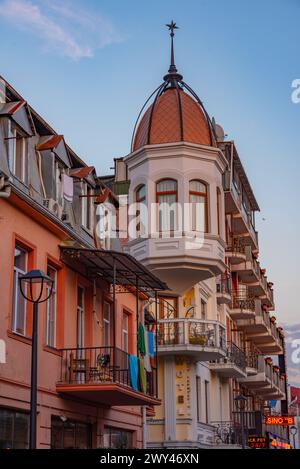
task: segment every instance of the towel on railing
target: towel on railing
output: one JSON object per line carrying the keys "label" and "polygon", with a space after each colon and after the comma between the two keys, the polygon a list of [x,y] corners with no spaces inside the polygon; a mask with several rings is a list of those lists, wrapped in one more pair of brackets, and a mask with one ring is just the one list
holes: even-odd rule
{"label": "towel on railing", "polygon": [[144,327],[140,322],[138,329],[138,347],[139,353],[143,356],[145,356],[146,352],[145,341],[145,331]]}
{"label": "towel on railing", "polygon": [[138,383],[139,371],[139,362],[138,357],[133,355],[129,355],[129,368],[130,382],[131,386],[135,391],[139,391]]}
{"label": "towel on railing", "polygon": [[145,367],[143,359],[139,359],[139,378],[140,388],[141,392],[146,393],[147,391],[147,379]]}

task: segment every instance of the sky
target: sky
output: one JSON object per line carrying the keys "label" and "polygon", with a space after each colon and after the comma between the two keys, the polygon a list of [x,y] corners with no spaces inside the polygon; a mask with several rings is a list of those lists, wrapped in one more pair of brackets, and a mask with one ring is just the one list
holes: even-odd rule
{"label": "sky", "polygon": [[110,174],[114,158],[129,154],[132,133],[136,118],[146,99],[161,82],[169,64],[169,38],[165,24],[174,18],[180,29],[176,31],[175,46],[176,65],[186,81],[202,99],[208,112],[222,126],[230,139],[234,139],[261,209],[257,216],[261,253],[261,265],[267,269],[268,279],[274,282],[277,320],[282,324],[300,324],[298,301],[300,289],[299,278],[300,252],[299,248],[300,226],[298,205],[300,192],[299,174],[300,164],[300,105],[292,102],[292,82],[300,77],[300,0],[189,0],[183,1],[171,0],[144,2],[133,0],[0,0],[0,72],[58,132],[64,134],[67,142],[87,163],[96,166],[98,174]]}

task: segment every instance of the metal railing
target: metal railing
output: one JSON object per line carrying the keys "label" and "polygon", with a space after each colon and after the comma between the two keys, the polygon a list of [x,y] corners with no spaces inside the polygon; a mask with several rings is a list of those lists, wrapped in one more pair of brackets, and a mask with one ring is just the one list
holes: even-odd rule
{"label": "metal railing", "polygon": [[258,370],[258,362],[259,356],[257,353],[251,352],[246,352],[245,356],[246,366],[246,367]]}
{"label": "metal railing", "polygon": [[227,344],[226,357],[222,358],[212,361],[212,363],[218,363],[223,364],[230,363],[235,365],[241,369],[241,370],[245,371],[246,367],[246,359],[245,354],[238,346],[233,343],[230,342]]}
{"label": "metal railing", "polygon": [[228,244],[226,248],[226,252],[231,252],[237,254],[245,254],[246,248],[245,242],[244,244],[241,239],[242,238],[233,237]]}
{"label": "metal railing", "polygon": [[[72,348],[60,350],[61,354],[61,358],[60,377],[59,384],[76,384],[80,385],[91,384],[116,383],[130,387],[129,354],[126,352],[116,347],[86,347],[84,348]],[[157,368],[153,368],[151,373],[146,373],[147,383],[147,389],[146,394],[156,397]]]}
{"label": "metal railing", "polygon": [[217,321],[209,320],[192,319],[186,318],[185,319],[178,318],[174,319],[164,319],[158,321],[158,346],[191,345],[195,345],[205,347],[220,348],[226,351],[226,331],[224,326]]}
{"label": "metal railing", "polygon": [[246,310],[255,312],[255,298],[247,293],[237,291],[239,292],[233,293],[231,307],[233,309]]}

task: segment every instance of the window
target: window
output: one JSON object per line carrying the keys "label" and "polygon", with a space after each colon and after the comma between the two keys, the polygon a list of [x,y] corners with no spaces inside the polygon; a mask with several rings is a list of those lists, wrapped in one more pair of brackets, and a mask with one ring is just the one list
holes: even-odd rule
{"label": "window", "polygon": [[29,449],[29,415],[25,413],[11,410],[7,409],[0,409],[0,449]]}
{"label": "window", "polygon": [[176,205],[178,197],[177,181],[170,179],[165,179],[157,183],[156,190],[156,199],[158,206],[158,226],[159,232],[170,232],[174,231],[178,229],[177,224],[178,224],[177,219],[178,215]]}
{"label": "window", "polygon": [[128,352],[129,340],[129,316],[125,311],[123,314],[122,337],[122,346],[124,351],[127,352]]}
{"label": "window", "polygon": [[55,164],[55,199],[61,206],[63,203],[63,195],[62,178],[63,168],[62,164],[58,161],[56,159]]}
{"label": "window", "polygon": [[103,314],[103,345],[109,347],[111,342],[110,337],[111,328],[110,330],[111,310],[111,304],[105,301],[104,303]]}
{"label": "window", "polygon": [[109,427],[104,427],[104,439],[103,444],[104,448],[117,449],[129,449],[133,447],[133,433],[122,429]]}
{"label": "window", "polygon": [[94,222],[94,206],[93,189],[85,183],[83,183],[82,199],[82,226],[91,231],[93,230]]}
{"label": "window", "polygon": [[80,285],[77,290],[77,347],[79,348],[83,348],[84,346],[84,311],[85,293],[84,289]]}
{"label": "window", "polygon": [[207,318],[207,304],[202,298],[201,300],[201,319],[204,320]]}
{"label": "window", "polygon": [[92,449],[92,428],[90,424],[80,422],[67,419],[67,420],[59,418],[61,417],[52,416],[51,421],[51,449]]}
{"label": "window", "polygon": [[141,185],[136,191],[136,237],[142,237],[146,234],[147,218],[146,195],[146,187],[145,185]]}
{"label": "window", "polygon": [[217,218],[218,234],[220,237],[221,233],[221,219],[222,221],[221,214],[221,192],[219,188],[217,188]]}
{"label": "window", "polygon": [[19,280],[20,276],[24,275],[27,271],[28,257],[28,252],[24,249],[17,245],[16,244],[14,254],[14,270],[13,293],[13,300],[12,323],[12,330],[17,333],[22,335],[26,335],[26,301],[22,295],[20,289]]}
{"label": "window", "polygon": [[201,378],[198,376],[196,376],[196,393],[197,417],[197,421],[200,422],[201,422]]}
{"label": "window", "polygon": [[15,176],[21,181],[27,184],[27,168],[28,164],[27,157],[27,140],[23,134],[17,129],[13,122],[9,121],[9,138],[9,161],[10,169]]}
{"label": "window", "polygon": [[[47,270],[47,275],[52,279],[53,285],[52,294],[48,300],[46,306],[46,345],[55,349],[56,345],[56,324],[57,302],[57,270],[49,264]],[[49,295],[51,287],[47,286],[47,295]]]}
{"label": "window", "polygon": [[178,306],[178,302],[177,298],[172,297],[168,297],[162,298],[161,296],[160,301],[160,318],[164,319],[171,318],[175,318],[178,316],[177,312]]}
{"label": "window", "polygon": [[190,213],[191,230],[199,232],[208,232],[208,198],[207,185],[201,181],[195,180],[190,181],[189,191]]}
{"label": "window", "polygon": [[209,382],[207,381],[205,381],[205,423],[209,424],[210,418],[209,405],[210,407],[209,394]]}

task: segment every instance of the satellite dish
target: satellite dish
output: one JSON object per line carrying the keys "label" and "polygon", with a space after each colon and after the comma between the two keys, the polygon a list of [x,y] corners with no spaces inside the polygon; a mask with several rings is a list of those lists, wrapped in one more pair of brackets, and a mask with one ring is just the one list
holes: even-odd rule
{"label": "satellite dish", "polygon": [[218,142],[220,142],[224,141],[225,137],[225,133],[223,129],[220,125],[216,123],[214,116],[212,119],[212,123],[217,139]]}

